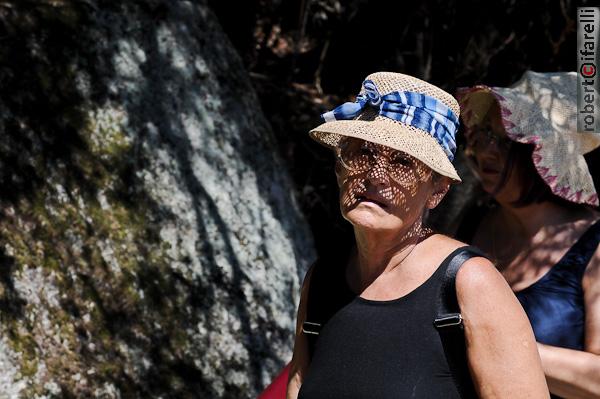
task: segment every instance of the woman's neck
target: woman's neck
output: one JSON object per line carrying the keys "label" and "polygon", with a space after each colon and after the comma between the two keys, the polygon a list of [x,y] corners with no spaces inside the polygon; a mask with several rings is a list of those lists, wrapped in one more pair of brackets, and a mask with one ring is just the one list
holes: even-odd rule
{"label": "woman's neck", "polygon": [[356,247],[351,257],[352,268],[361,287],[366,287],[379,276],[390,272],[402,265],[404,261],[415,247],[423,238],[424,232],[431,233],[431,229],[423,228],[420,220],[411,226],[409,230],[399,231],[388,231],[365,229],[358,227],[354,228],[356,243]]}
{"label": "woman's neck", "polygon": [[575,208],[571,209],[549,201],[531,204],[526,206],[517,208],[505,203],[499,202],[502,219],[510,231],[518,235],[518,239],[530,239],[537,235],[543,229],[551,226],[554,227],[592,216],[593,211],[585,207]]}

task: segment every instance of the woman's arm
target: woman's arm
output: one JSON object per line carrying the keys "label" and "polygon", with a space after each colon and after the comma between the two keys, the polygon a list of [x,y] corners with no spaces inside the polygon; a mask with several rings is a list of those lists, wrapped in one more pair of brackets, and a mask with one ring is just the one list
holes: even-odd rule
{"label": "woman's arm", "polygon": [[538,343],[539,352],[541,357],[548,384],[552,393],[567,398],[573,399],[596,398],[600,398],[600,356],[592,353],[545,345]]}
{"label": "woman's arm", "polygon": [[481,398],[550,398],[531,326],[523,309],[503,277],[488,259],[481,257],[470,258],[460,269],[456,278],[456,287],[458,300],[465,323],[465,334],[469,364],[475,387]]}
{"label": "woman's arm", "polygon": [[287,387],[286,399],[296,399],[309,364],[308,343],[306,337],[302,332],[302,326],[306,317],[306,312],[308,293],[310,283],[310,279],[314,265],[314,263],[306,273],[301,290],[301,295],[298,307],[296,333],[292,359],[290,363],[290,369]]}
{"label": "woman's arm", "polygon": [[600,246],[587,266],[582,282],[584,291],[585,309],[585,338],[584,351],[580,351],[539,344],[538,346],[544,370],[551,392],[557,395],[569,398],[600,398]]}

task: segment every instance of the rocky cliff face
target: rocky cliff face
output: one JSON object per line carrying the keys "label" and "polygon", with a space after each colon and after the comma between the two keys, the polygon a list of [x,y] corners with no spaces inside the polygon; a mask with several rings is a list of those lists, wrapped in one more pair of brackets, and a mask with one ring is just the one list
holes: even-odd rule
{"label": "rocky cliff face", "polygon": [[13,1],[0,4],[0,80],[2,88],[0,97],[0,397],[152,397],[251,398],[291,356],[295,312],[302,276],[315,255],[310,234],[295,202],[287,172],[275,150],[272,134],[239,60],[204,1],[166,1],[116,2],[87,0],[83,1]]}

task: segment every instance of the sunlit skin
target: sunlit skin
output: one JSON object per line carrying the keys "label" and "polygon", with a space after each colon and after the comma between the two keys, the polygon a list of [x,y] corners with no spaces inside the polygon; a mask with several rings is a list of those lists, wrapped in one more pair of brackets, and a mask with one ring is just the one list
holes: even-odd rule
{"label": "sunlit skin", "polygon": [[[436,270],[449,253],[465,244],[442,234],[435,234],[423,226],[424,213],[438,205],[450,187],[450,178],[436,174],[425,164],[408,154],[380,145],[353,138],[342,138],[336,150],[336,172],[340,195],[340,209],[343,217],[351,223],[354,229],[356,245],[346,266],[346,281],[354,292],[366,299],[382,301],[403,297],[422,285]],[[515,397],[547,398],[547,391],[531,328],[523,311],[501,275],[485,257],[473,257],[463,264],[456,278],[457,299],[465,322],[465,336],[469,366],[478,395],[482,398]],[[306,319],[306,306],[312,270],[311,266],[305,277],[297,315],[296,338],[287,389],[287,399],[296,399],[310,363],[306,336],[302,332],[302,324]]]}
{"label": "sunlit skin", "polygon": [[[431,186],[430,181],[432,174],[431,169],[415,158],[403,152],[397,151],[390,148],[357,139],[350,138],[340,145],[353,145],[360,148],[363,153],[367,153],[367,160],[359,167],[352,169],[344,166],[343,158],[337,156],[335,169],[340,193],[340,206],[343,217],[354,225],[381,230],[397,230],[403,226],[413,226],[419,215],[423,212]],[[389,176],[392,169],[395,173],[396,180]],[[420,224],[414,228],[420,228]]]}
{"label": "sunlit skin", "polygon": [[433,179],[433,171],[422,162],[409,154],[381,145],[350,137],[342,138],[336,153],[336,164],[335,168],[340,194],[340,209],[343,217],[353,225],[358,249],[353,255],[353,263],[349,270],[349,279],[360,293],[378,277],[384,277],[409,256],[411,251],[418,242],[432,233],[430,229],[422,227],[422,218],[426,209],[435,208],[449,188],[449,180],[443,176]]}

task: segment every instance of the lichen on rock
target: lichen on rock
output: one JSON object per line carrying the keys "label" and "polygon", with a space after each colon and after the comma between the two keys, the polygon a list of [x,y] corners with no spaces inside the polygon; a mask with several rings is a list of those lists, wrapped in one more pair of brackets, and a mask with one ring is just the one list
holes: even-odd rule
{"label": "lichen on rock", "polygon": [[0,188],[0,260],[0,389],[10,397],[217,397],[230,398],[254,397],[290,356],[300,279],[315,254],[310,235],[292,194],[291,184],[242,65],[204,2],[150,0],[132,3],[102,1],[14,3],[0,9],[6,34],[0,56],[13,62],[0,71],[0,81],[8,83],[0,98]]}

